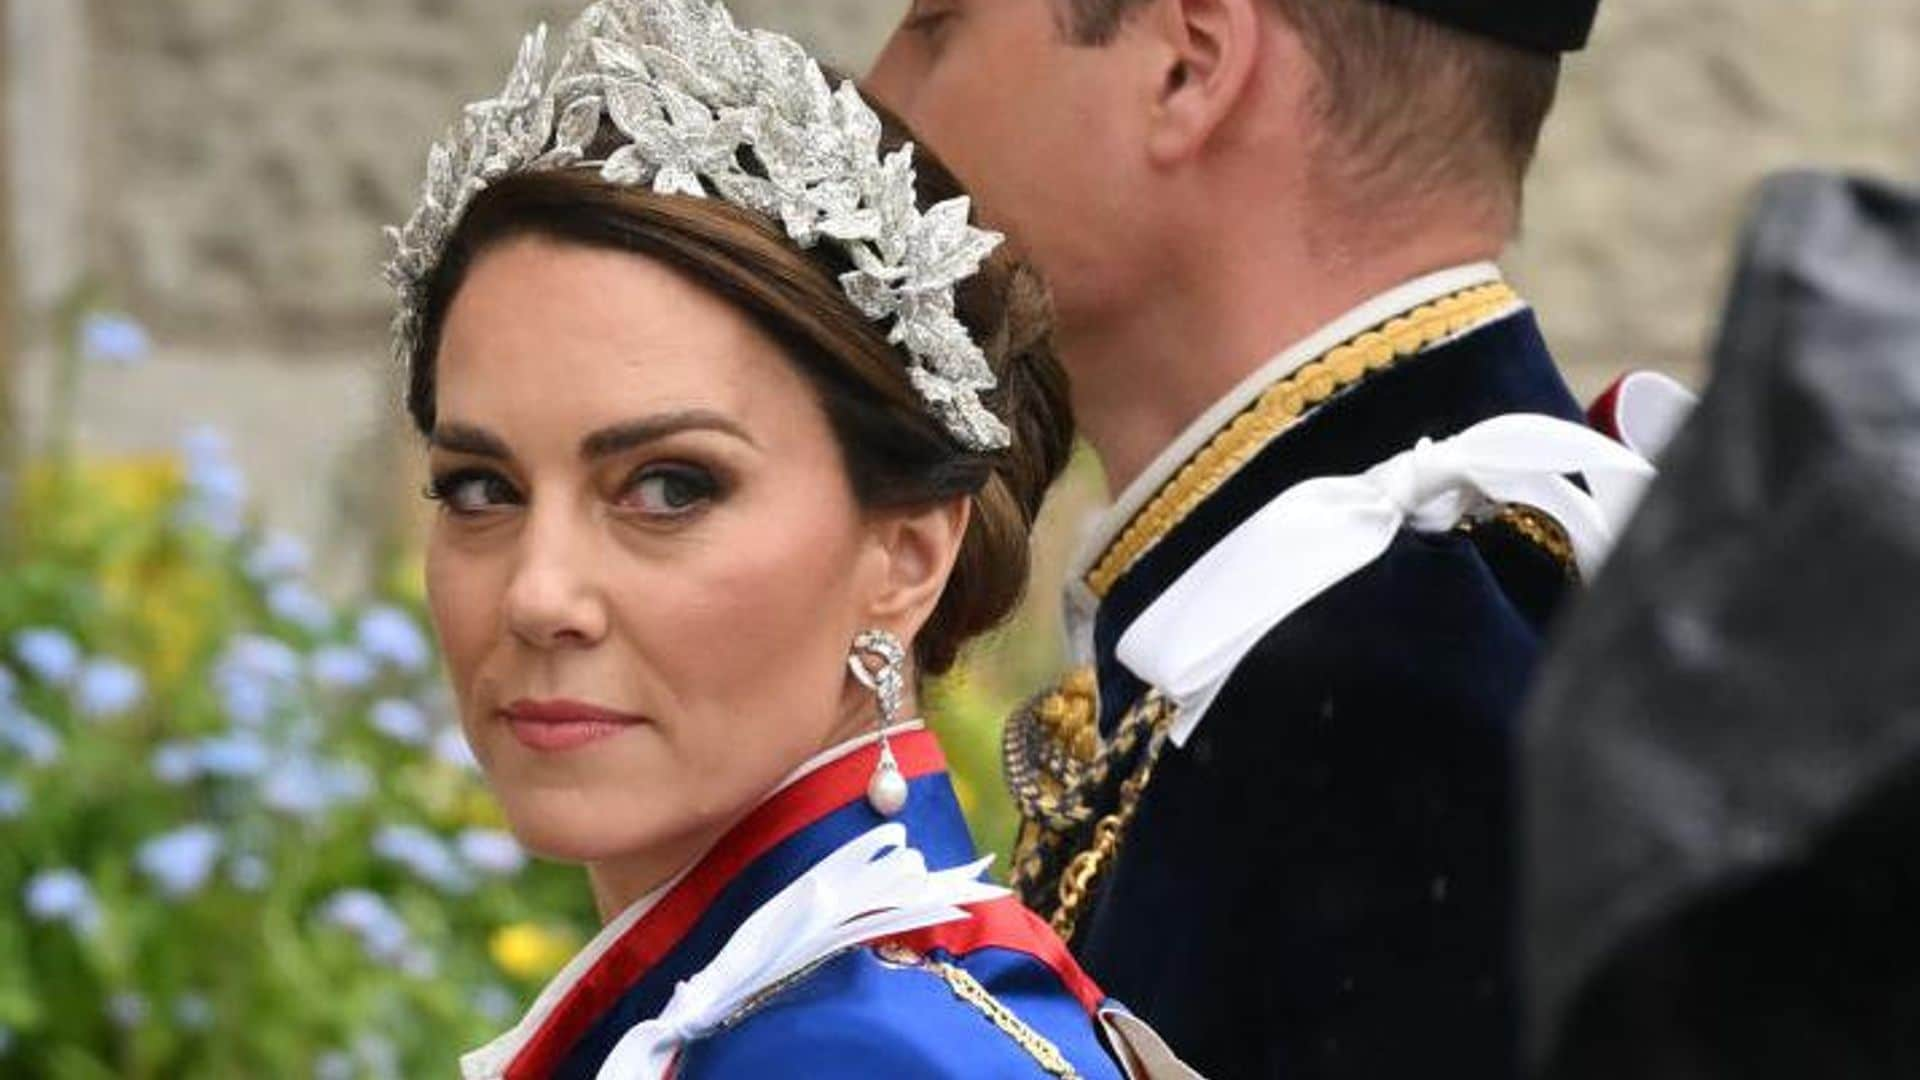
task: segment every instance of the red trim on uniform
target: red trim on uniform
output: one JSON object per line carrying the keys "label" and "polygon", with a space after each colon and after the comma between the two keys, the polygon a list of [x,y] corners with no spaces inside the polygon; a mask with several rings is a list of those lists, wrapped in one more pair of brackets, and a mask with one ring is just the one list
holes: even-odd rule
{"label": "red trim on uniform", "polygon": [[1621,376],[1613,381],[1590,405],[1587,412],[1587,419],[1591,427],[1618,442],[1624,442],[1620,419],[1619,408],[1622,390],[1629,376]]}
{"label": "red trim on uniform", "polygon": [[1066,946],[1046,922],[1012,896],[965,907],[974,918],[934,926],[889,939],[921,953],[942,949],[958,958],[981,948],[1000,948],[1023,953],[1049,968],[1092,1016],[1108,997],[1072,957]]}
{"label": "red trim on uniform", "polygon": [[[658,904],[617,940],[573,986],[504,1072],[508,1080],[536,1080],[553,1074],[586,1031],[637,981],[673,950],[728,884],[746,867],[789,838],[864,795],[874,767],[874,755],[863,750],[850,753],[806,775],[768,800],[728,833]],[[935,737],[924,730],[893,736],[890,741],[902,775],[910,779],[945,771],[946,763]]]}

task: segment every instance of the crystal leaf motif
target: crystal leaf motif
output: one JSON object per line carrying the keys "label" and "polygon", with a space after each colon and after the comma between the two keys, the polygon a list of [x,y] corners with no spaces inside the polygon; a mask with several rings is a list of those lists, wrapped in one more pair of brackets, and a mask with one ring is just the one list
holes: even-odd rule
{"label": "crystal leaf motif", "polygon": [[[404,225],[386,230],[394,251],[384,273],[400,300],[394,328],[396,353],[408,357],[417,346],[424,286],[474,195],[505,176],[528,171],[593,167],[610,183],[697,197],[715,197],[774,218],[798,247],[838,244],[856,268],[840,279],[850,301],[875,322],[891,320],[888,337],[909,356],[909,378],[932,412],[964,446],[977,451],[1002,449],[1010,442],[1010,432],[980,401],[996,384],[984,355],[955,314],[954,288],[978,269],[1003,238],[967,224],[971,203],[961,197],[918,211],[911,145],[881,158],[882,123],[850,82],[834,87],[801,46],[780,34],[738,28],[724,7],[709,0],[597,0],[573,22],[549,79],[546,27],[526,36],[501,95],[466,106],[456,126],[432,148],[418,206]],[[604,116],[626,141],[601,160],[588,160]]]}

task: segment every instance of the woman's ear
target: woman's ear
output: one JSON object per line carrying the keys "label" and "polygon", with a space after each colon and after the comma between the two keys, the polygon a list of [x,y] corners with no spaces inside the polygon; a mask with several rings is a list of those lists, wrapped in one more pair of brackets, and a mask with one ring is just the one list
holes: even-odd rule
{"label": "woman's ear", "polygon": [[940,599],[967,532],[973,502],[968,498],[956,498],[921,508],[874,511],[871,537],[882,567],[877,586],[867,605],[866,616],[874,626],[886,627],[909,642],[932,615]]}
{"label": "woman's ear", "polygon": [[1162,43],[1165,69],[1149,132],[1148,152],[1155,161],[1168,165],[1194,156],[1247,98],[1262,48],[1263,13],[1260,9],[1268,0],[1160,0],[1154,6],[1150,27]]}

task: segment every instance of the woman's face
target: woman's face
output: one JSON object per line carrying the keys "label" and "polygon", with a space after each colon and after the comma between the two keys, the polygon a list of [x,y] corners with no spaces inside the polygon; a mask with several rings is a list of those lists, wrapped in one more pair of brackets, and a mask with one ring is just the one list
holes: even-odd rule
{"label": "woman's face", "polygon": [[740,311],[659,263],[634,255],[524,237],[497,246],[477,260],[446,317],[437,362],[438,406],[428,461],[439,506],[426,564],[430,600],[469,740],[519,837],[543,855],[594,864],[636,861],[657,877],[690,860],[807,757],[871,724],[871,708],[847,679],[845,653],[886,573],[877,528],[856,502],[824,411],[781,347]]}

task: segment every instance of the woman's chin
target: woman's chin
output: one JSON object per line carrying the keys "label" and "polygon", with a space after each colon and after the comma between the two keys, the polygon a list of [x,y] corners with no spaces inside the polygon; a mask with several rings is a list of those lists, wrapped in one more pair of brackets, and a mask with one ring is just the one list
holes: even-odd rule
{"label": "woman's chin", "polygon": [[646,811],[637,807],[630,812],[571,801],[565,805],[554,805],[552,799],[503,799],[502,804],[510,829],[524,849],[541,858],[567,863],[590,864],[618,858],[640,856],[671,844],[667,829],[648,827]]}

